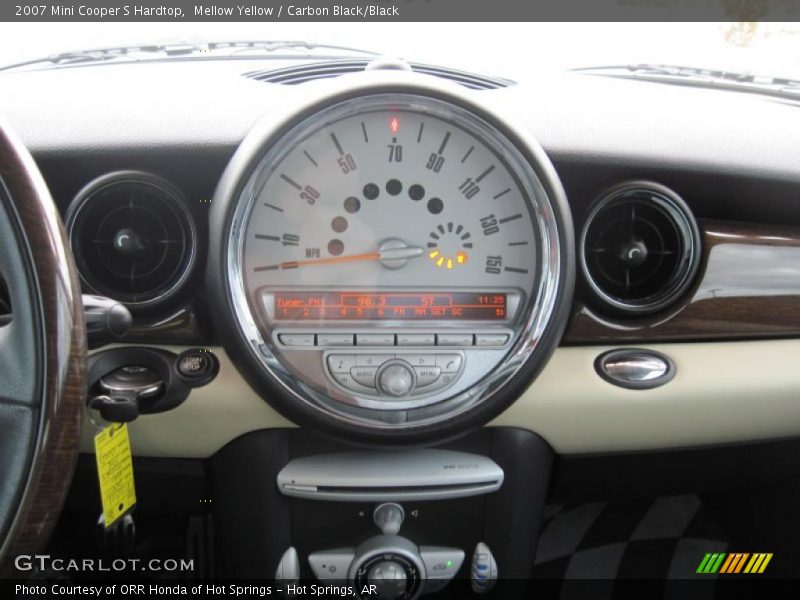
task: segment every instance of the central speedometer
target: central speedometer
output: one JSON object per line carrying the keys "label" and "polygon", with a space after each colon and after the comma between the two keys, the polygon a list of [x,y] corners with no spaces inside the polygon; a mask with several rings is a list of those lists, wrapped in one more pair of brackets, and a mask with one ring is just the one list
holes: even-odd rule
{"label": "central speedometer", "polygon": [[259,378],[281,397],[277,404],[292,416],[312,414],[315,425],[353,428],[373,432],[422,431],[478,409],[527,363],[551,325],[558,296],[564,289],[563,243],[571,230],[564,228],[562,208],[531,162],[540,150],[525,144],[456,99],[430,94],[424,86],[413,91],[364,93],[329,103],[261,136],[263,155],[249,143],[250,163],[239,169],[242,180],[222,198],[229,218],[222,234],[228,274],[225,301],[250,350],[248,361],[260,363]]}
{"label": "central speedometer", "polygon": [[[451,108],[409,98],[402,103],[395,97],[350,103],[310,123],[271,167],[260,184],[247,228],[244,245],[244,273],[249,286],[354,290],[381,289],[422,291],[472,288],[473,298],[362,295],[345,298],[317,295],[284,300],[275,318],[400,318],[495,319],[492,292],[501,289],[532,290],[537,270],[537,244],[530,195],[497,146],[496,135]],[[383,305],[384,312],[352,310]],[[436,314],[433,308],[450,305],[453,309]],[[430,310],[415,310],[426,306],[423,301],[431,301]]]}

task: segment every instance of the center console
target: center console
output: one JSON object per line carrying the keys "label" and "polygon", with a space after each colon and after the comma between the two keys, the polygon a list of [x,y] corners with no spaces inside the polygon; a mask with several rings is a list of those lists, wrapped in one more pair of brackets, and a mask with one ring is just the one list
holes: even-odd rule
{"label": "center console", "polygon": [[540,437],[528,431],[509,428],[486,428],[438,447],[383,450],[361,448],[326,439],[304,430],[273,430],[252,432],[228,444],[211,460],[217,577],[241,579],[275,579],[281,584],[349,585],[362,597],[411,600],[425,594],[459,590],[507,596],[520,587],[504,588],[505,583],[530,577],[552,462],[552,450]]}

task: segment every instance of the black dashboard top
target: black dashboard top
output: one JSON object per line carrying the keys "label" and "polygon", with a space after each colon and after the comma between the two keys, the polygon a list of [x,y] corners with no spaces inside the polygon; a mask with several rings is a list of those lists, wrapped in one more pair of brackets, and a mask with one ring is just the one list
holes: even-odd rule
{"label": "black dashboard top", "polygon": [[[755,176],[795,180],[798,176],[795,159],[800,141],[800,113],[796,102],[751,94],[682,87],[575,73],[558,73],[501,89],[482,91],[500,106],[510,107],[526,119],[536,137],[555,160],[599,161],[708,170],[729,174],[748,172]],[[0,74],[4,92],[0,107],[36,155],[169,149],[204,149],[232,151],[259,118],[265,116],[276,103],[297,92],[296,86],[265,83],[243,76],[255,66],[249,63],[197,63],[177,62],[78,67]]]}

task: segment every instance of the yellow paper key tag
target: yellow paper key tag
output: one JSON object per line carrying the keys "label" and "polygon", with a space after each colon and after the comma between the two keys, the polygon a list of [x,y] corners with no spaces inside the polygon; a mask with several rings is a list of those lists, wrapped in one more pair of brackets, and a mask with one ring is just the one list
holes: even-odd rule
{"label": "yellow paper key tag", "polygon": [[122,516],[132,509],[136,503],[133,470],[130,445],[128,434],[127,424],[116,423],[108,426],[95,435],[94,442],[102,505],[105,527],[110,527]]}

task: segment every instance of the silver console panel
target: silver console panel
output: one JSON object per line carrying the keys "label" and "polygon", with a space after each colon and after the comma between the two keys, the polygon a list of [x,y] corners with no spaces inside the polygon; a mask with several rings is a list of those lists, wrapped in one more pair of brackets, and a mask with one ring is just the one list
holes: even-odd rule
{"label": "silver console panel", "polygon": [[[326,366],[329,377],[339,385],[348,390],[371,396],[384,396],[390,401],[395,397],[423,395],[445,388],[457,380],[465,363],[463,352],[444,352],[428,352],[383,353],[361,354],[330,353],[326,357]],[[404,394],[391,394],[381,376],[386,369],[382,367],[387,363],[408,371],[410,378],[410,385]]]}
{"label": "silver console panel", "polygon": [[[342,548],[313,552],[308,557],[308,562],[314,575],[323,583],[333,584],[346,582],[358,583],[358,591],[366,583],[374,583],[370,578],[370,572],[377,567],[393,563],[398,569],[405,572],[404,583],[407,592],[396,597],[416,598],[421,594],[438,592],[447,586],[462,566],[465,558],[465,552],[459,548],[430,546],[417,546],[411,541],[401,537],[384,535],[371,538],[356,548]],[[356,597],[362,597],[357,590]]]}
{"label": "silver console panel", "polygon": [[437,449],[413,449],[402,452],[359,451],[311,456],[291,460],[277,475],[277,486],[284,495],[309,499],[352,502],[379,501],[414,501],[459,498],[494,492],[501,487],[504,477],[503,470],[492,460],[484,456],[461,452]]}

